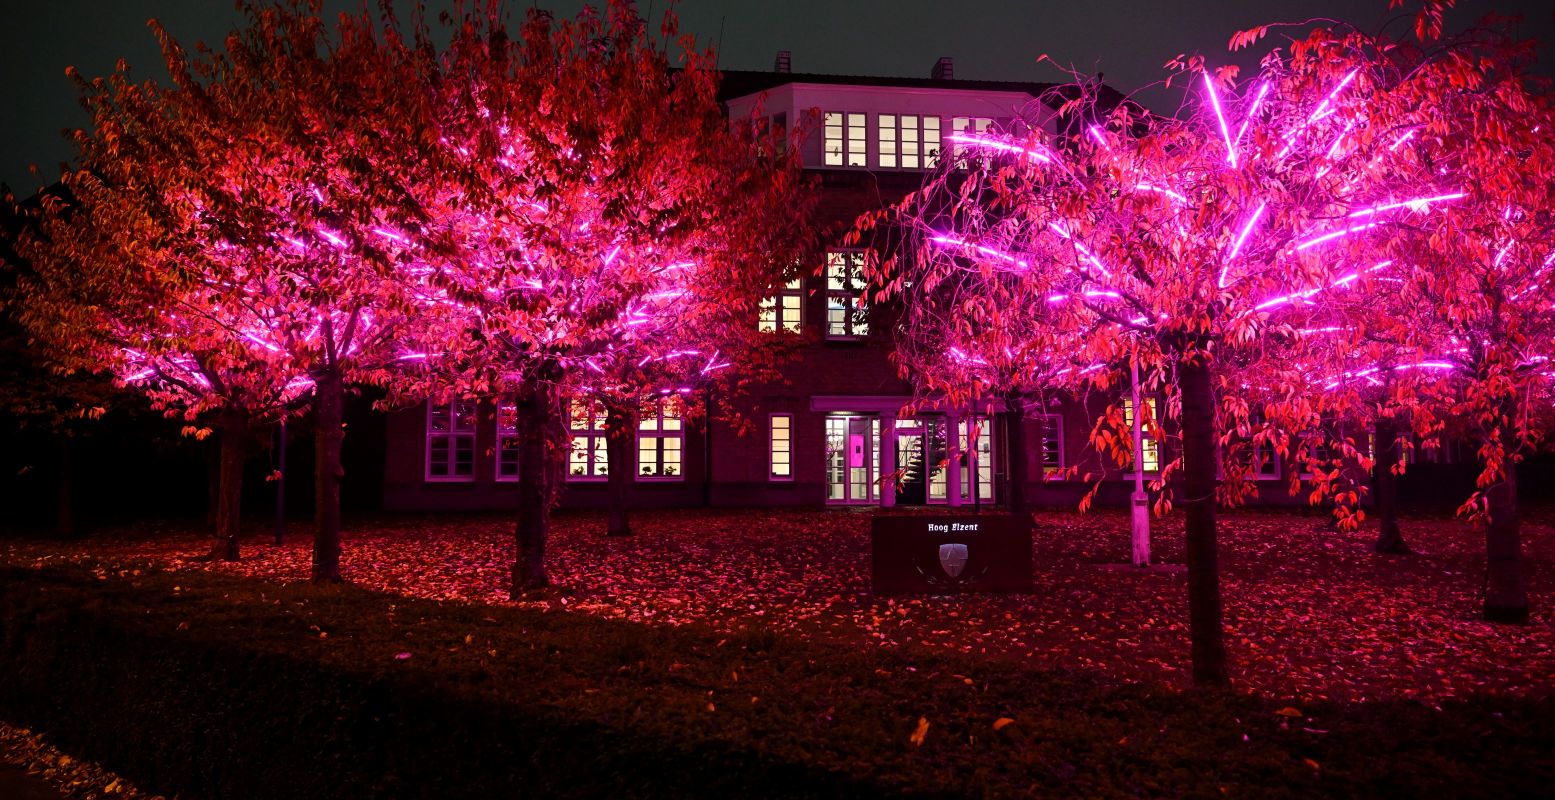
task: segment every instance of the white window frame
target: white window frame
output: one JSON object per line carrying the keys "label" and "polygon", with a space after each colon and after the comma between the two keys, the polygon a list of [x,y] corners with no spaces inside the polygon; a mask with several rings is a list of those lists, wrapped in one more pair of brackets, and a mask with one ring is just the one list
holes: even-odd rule
{"label": "white window frame", "polygon": [[[1135,458],[1143,460],[1143,473],[1147,475],[1158,474],[1160,470],[1161,447],[1159,441],[1152,436],[1147,426],[1141,426],[1142,453],[1135,453]],[[1133,408],[1132,397],[1123,397],[1122,404],[1124,415],[1124,430],[1129,441],[1132,445]],[[1151,415],[1159,427],[1159,405],[1155,397],[1147,397],[1144,402],[1151,411]],[[1135,464],[1129,464],[1128,469],[1132,471]]]}
{"label": "white window frame", "polygon": [[[455,401],[445,404],[435,404],[429,401],[426,405],[424,448],[424,481],[436,483],[456,483],[473,482],[475,478],[476,444],[476,432],[479,411],[478,404],[473,401]],[[434,474],[433,465],[434,443],[437,439],[445,442],[446,473],[441,475]],[[468,469],[464,474],[457,473],[458,455],[461,451],[469,454]],[[434,430],[434,421],[441,417],[446,426],[443,430]]]}
{"label": "white window frame", "polygon": [[[1283,476],[1282,459],[1271,442],[1261,445],[1249,440],[1251,478],[1256,481],[1280,480]],[[1266,452],[1267,457],[1260,462],[1260,452]]]}
{"label": "white window frame", "polygon": [[[1315,475],[1310,465],[1313,460],[1317,460],[1326,462],[1331,460],[1327,443],[1309,443],[1305,459],[1301,462],[1298,477],[1302,480],[1312,480]],[[1311,435],[1304,437],[1310,442],[1318,438]],[[1321,454],[1317,453],[1318,450],[1322,450]]]}
{"label": "white window frame", "polygon": [[937,167],[942,145],[942,119],[936,115],[902,114],[883,114],[876,114],[876,126],[877,149],[875,163],[880,169],[928,170]]}
{"label": "white window frame", "polygon": [[[511,398],[499,398],[496,404],[494,416],[493,465],[494,480],[498,482],[515,482],[519,480],[520,460],[518,434],[518,415],[516,399]],[[505,472],[503,468],[511,464],[511,471]],[[505,416],[512,424],[504,425]]]}
{"label": "white window frame", "polygon": [[[1041,451],[1039,455],[1039,467],[1044,477],[1053,472],[1061,473],[1067,464],[1065,451],[1063,417],[1061,413],[1045,413],[1037,416],[1041,430]],[[1047,457],[1050,449],[1057,455],[1057,465],[1049,465]]]}
{"label": "white window frame", "polygon": [[[963,504],[979,502],[978,494],[982,495],[981,502],[993,504],[997,498],[997,482],[995,472],[997,456],[993,425],[993,416],[977,414],[959,419],[956,432],[961,462],[953,465],[961,483],[961,496]],[[978,432],[975,448],[970,435],[975,427]],[[986,469],[987,481],[982,480]],[[981,451],[986,447],[987,453]]]}
{"label": "white window frame", "polygon": [[[868,285],[862,273],[870,252],[865,249],[827,249],[825,274],[827,314],[825,322],[825,336],[831,340],[859,340],[869,336],[869,307],[863,295]],[[833,267],[842,265],[844,270],[840,282],[833,274]],[[833,317],[841,313],[840,329]],[[856,268],[857,280],[853,279]]]}
{"label": "white window frame", "polygon": [[803,332],[803,277],[797,276],[784,284],[773,296],[763,299],[760,306],[758,321],[758,331],[765,333],[787,333],[798,334]]}
{"label": "white window frame", "polygon": [[[567,407],[568,416],[569,448],[566,472],[566,482],[597,482],[607,480],[610,466],[608,460],[608,439],[606,427],[606,414],[602,404],[592,398],[585,397],[572,399]],[[583,465],[583,473],[573,472],[579,463]],[[579,410],[585,412],[580,426]],[[578,458],[581,452],[583,459],[581,463]]]}
{"label": "white window frame", "polygon": [[[986,133],[993,128],[994,118],[978,117],[951,117],[950,135],[965,134],[979,134]],[[968,153],[971,148],[965,142],[953,142],[952,156],[959,160]]]}
{"label": "white window frame", "polygon": [[[795,481],[793,453],[795,415],[788,413],[775,413],[769,415],[768,437],[769,481],[790,482]],[[783,422],[782,427],[778,423],[779,419]]]}
{"label": "white window frame", "polygon": [[[672,395],[651,400],[643,405],[637,428],[634,474],[638,482],[671,482],[684,480],[685,430],[683,415],[678,407],[680,400]],[[671,452],[675,453],[674,474],[661,474],[666,466],[666,455]],[[652,468],[658,472],[644,473],[645,454],[653,455]],[[651,450],[644,449],[651,446]]]}
{"label": "white window frame", "polygon": [[829,167],[868,167],[868,114],[863,112],[843,111],[828,111],[823,113],[823,165]]}

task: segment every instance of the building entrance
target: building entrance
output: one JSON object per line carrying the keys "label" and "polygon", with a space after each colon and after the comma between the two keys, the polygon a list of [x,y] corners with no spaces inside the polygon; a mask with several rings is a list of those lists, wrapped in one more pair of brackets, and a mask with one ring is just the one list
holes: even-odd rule
{"label": "building entrance", "polygon": [[878,484],[879,461],[880,419],[875,415],[839,415],[826,417],[827,502],[831,504],[866,504],[878,502],[880,488]]}

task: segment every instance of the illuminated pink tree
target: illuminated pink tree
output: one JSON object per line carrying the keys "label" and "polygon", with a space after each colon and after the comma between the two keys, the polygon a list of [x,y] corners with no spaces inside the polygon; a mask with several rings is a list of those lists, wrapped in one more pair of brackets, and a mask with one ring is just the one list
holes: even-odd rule
{"label": "illuminated pink tree", "polygon": [[993,249],[982,249],[944,230],[954,227],[963,233],[982,222],[965,214],[958,224],[949,224],[938,216],[956,197],[982,192],[979,182],[993,177],[978,170],[936,181],[914,196],[895,214],[883,214],[863,219],[864,228],[905,218],[912,219],[921,237],[915,246],[882,264],[868,263],[868,275],[878,285],[875,301],[900,300],[901,310],[894,336],[893,360],[916,387],[916,401],[925,405],[995,403],[1006,413],[1012,434],[1009,439],[1009,508],[1014,515],[1024,519],[1028,456],[1024,424],[1030,402],[1041,406],[1058,391],[1075,385],[1088,364],[1071,363],[1071,353],[1080,333],[1067,325],[1075,318],[1057,309],[1059,295],[1024,260]]}
{"label": "illuminated pink tree", "polygon": [[[1180,434],[1180,447],[1154,482],[1161,512],[1173,505],[1173,478],[1181,471],[1187,526],[1190,625],[1196,682],[1226,683],[1215,521],[1215,500],[1240,497],[1217,487],[1218,449],[1235,449],[1250,433],[1250,408],[1232,380],[1269,353],[1280,314],[1352,287],[1361,277],[1383,268],[1382,260],[1357,259],[1349,245],[1372,240],[1375,234],[1440,213],[1465,196],[1455,175],[1408,180],[1387,168],[1387,153],[1407,137],[1406,128],[1378,112],[1376,100],[1402,84],[1403,72],[1383,56],[1385,44],[1359,34],[1321,29],[1265,60],[1261,74],[1237,84],[1234,69],[1210,74],[1198,58],[1178,61],[1178,77],[1187,79],[1188,103],[1171,119],[1145,115],[1129,104],[1097,110],[1092,86],[1073,86],[1055,127],[1032,121],[1031,130],[1068,129],[1080,118],[1080,135],[1052,143],[1042,135],[968,134],[951,137],[977,156],[962,165],[991,171],[986,191],[966,193],[948,215],[958,229],[920,232],[921,246],[946,248],[976,262],[1013,265],[1039,288],[1052,293],[1051,317],[1088,333],[1082,350],[1098,364],[1119,363],[1122,352],[1137,353],[1145,373],[1162,377],[1168,396],[1165,416]],[[1109,440],[1125,440],[1126,432],[1114,430]]]}
{"label": "illuminated pink tree", "polygon": [[1406,343],[1422,355],[1412,365],[1457,389],[1449,415],[1468,422],[1482,466],[1476,490],[1459,512],[1485,527],[1488,569],[1483,614],[1493,621],[1524,622],[1528,616],[1526,577],[1521,555],[1516,465],[1540,444],[1550,425],[1550,358],[1555,355],[1555,223],[1555,105],[1526,72],[1533,46],[1491,29],[1446,43],[1449,55],[1415,69],[1407,90],[1385,100],[1382,113],[1413,114],[1412,136],[1394,168],[1413,181],[1458,181],[1464,195],[1451,215],[1423,217],[1410,226],[1389,229],[1384,254],[1398,266],[1393,303],[1410,313],[1377,318],[1367,336]]}
{"label": "illuminated pink tree", "polygon": [[[109,80],[79,81],[95,127],[79,134],[84,167],[66,178],[81,208],[58,203],[48,207],[48,260],[56,277],[79,265],[94,293],[123,293],[101,320],[90,320],[94,307],[78,308],[96,358],[116,367],[124,381],[145,385],[160,401],[196,414],[219,406],[234,448],[252,415],[304,397],[315,419],[317,503],[313,579],[339,580],[339,500],[343,397],[347,382],[368,377],[401,357],[396,323],[407,306],[396,272],[412,250],[402,226],[419,215],[406,187],[419,181],[413,147],[422,111],[406,51],[392,32],[379,39],[371,15],[345,16],[332,33],[316,15],[316,5],[245,5],[250,25],[227,38],[224,51],[201,50],[193,57],[157,26],[172,85],[134,84],[123,64]],[[240,449],[224,456],[224,529],[235,538]]]}
{"label": "illuminated pink tree", "polygon": [[[625,384],[660,379],[688,367],[692,379],[710,378],[731,365],[728,354],[707,345],[734,324],[754,329],[758,303],[798,257],[809,199],[794,153],[729,124],[715,100],[716,76],[711,55],[685,48],[677,70],[627,3],[612,3],[603,16],[587,10],[575,20],[556,23],[537,11],[512,38],[495,15],[472,14],[455,33],[440,66],[439,175],[429,190],[427,231],[437,250],[418,268],[429,288],[415,292],[420,308],[419,349],[427,358],[423,395],[515,395],[520,421],[518,553],[512,584],[514,595],[548,583],[543,556],[550,509],[556,493],[556,464],[569,450],[560,415],[569,399],[630,396]],[[665,18],[664,40],[676,38],[673,17]]]}
{"label": "illuminated pink tree", "polygon": [[[278,413],[285,401],[301,394],[301,386],[277,386],[271,381],[275,370],[288,371],[284,358],[234,332],[258,322],[208,301],[209,287],[183,279],[187,262],[170,242],[188,245],[154,216],[144,214],[143,194],[118,184],[112,161],[96,162],[98,139],[84,139],[84,164],[95,166],[66,177],[74,201],[48,197],[18,246],[32,267],[19,284],[18,311],[34,342],[71,370],[111,373],[119,383],[142,389],[157,407],[192,424],[213,418],[220,435],[220,465],[215,538],[210,557],[228,560],[238,559],[242,470],[250,426],[261,417]],[[203,439],[209,430],[193,424],[185,430]]]}

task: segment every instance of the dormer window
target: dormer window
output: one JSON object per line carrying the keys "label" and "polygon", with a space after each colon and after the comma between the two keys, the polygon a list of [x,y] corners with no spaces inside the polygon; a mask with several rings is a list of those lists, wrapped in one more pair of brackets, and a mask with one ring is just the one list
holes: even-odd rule
{"label": "dormer window", "polygon": [[825,112],[824,117],[824,165],[831,166],[867,167],[867,115],[859,112]]}
{"label": "dormer window", "polygon": [[932,169],[937,165],[941,144],[941,119],[935,116],[881,114],[877,118],[878,146],[877,167],[891,169]]}
{"label": "dormer window", "polygon": [[[990,118],[976,117],[953,117],[951,121],[951,134],[956,135],[970,134],[974,135],[986,133],[992,128],[994,120]],[[968,147],[965,143],[955,142],[952,151],[955,157],[959,158],[966,154]]]}

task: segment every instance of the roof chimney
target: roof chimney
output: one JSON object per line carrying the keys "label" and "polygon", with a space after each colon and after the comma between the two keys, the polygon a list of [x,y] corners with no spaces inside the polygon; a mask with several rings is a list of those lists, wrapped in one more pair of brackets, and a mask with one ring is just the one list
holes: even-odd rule
{"label": "roof chimney", "polygon": [[791,72],[791,53],[787,50],[781,50],[777,52],[774,64],[773,72],[787,74]]}
{"label": "roof chimney", "polygon": [[931,78],[935,80],[954,80],[953,57],[945,56],[939,58],[935,64],[931,72]]}

